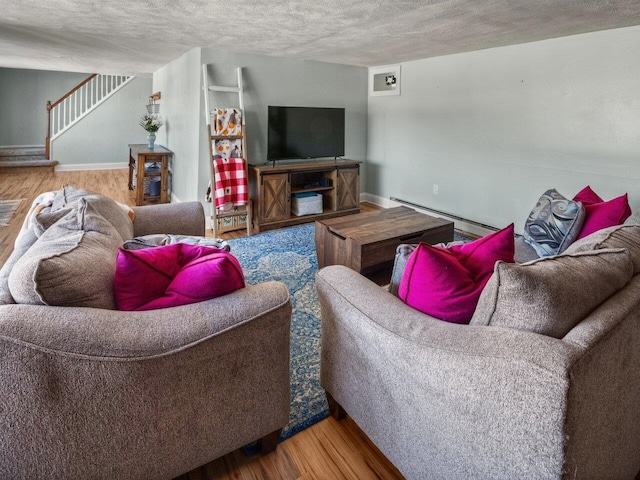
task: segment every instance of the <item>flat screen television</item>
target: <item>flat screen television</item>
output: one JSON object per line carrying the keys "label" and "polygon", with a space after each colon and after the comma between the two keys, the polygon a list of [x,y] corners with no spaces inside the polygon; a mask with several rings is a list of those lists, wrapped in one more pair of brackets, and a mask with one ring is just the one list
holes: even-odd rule
{"label": "flat screen television", "polygon": [[345,108],[305,107],[268,106],[268,148],[267,157],[268,161],[295,159],[308,159],[344,156],[345,130]]}

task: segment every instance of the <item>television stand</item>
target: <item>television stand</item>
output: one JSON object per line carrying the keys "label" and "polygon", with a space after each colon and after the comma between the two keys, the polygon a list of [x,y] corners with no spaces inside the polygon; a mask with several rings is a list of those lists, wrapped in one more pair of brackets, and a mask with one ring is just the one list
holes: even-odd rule
{"label": "television stand", "polygon": [[[259,165],[249,165],[249,185],[253,222],[253,231],[258,232],[291,226],[323,219],[359,213],[359,166],[363,162],[343,159],[334,160],[306,161],[279,164]],[[322,195],[322,212],[298,216],[292,213],[292,195],[314,193]]]}

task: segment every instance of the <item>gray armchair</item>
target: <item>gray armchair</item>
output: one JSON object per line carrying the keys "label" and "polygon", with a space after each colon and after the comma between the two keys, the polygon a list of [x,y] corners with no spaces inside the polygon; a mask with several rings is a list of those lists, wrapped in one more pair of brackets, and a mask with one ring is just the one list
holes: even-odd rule
{"label": "gray armchair", "polygon": [[[338,419],[347,413],[408,479],[634,479],[640,467],[640,274],[636,274],[625,287],[594,310],[560,339],[519,329],[500,326],[460,325],[440,321],[409,307],[398,298],[352,270],[342,266],[328,266],[318,272],[316,283],[322,314],[321,383],[326,390],[332,412]],[[640,242],[636,241],[636,261],[640,260]]]}
{"label": "gray armchair", "polygon": [[[276,447],[280,431],[289,418],[289,336],[291,305],[287,289],[282,283],[272,282],[244,288],[219,298],[189,305],[143,312],[128,312],[93,308],[14,304],[0,304],[0,478],[25,479],[171,479],[258,439],[266,451]],[[136,207],[135,234],[163,233],[204,234],[204,215],[200,203]]]}

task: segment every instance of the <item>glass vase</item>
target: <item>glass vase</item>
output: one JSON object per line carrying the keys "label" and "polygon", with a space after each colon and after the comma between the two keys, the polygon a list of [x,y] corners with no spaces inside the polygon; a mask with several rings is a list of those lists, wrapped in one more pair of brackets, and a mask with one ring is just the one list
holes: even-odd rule
{"label": "glass vase", "polygon": [[147,146],[149,150],[153,150],[155,145],[156,133],[154,132],[148,132],[147,139]]}

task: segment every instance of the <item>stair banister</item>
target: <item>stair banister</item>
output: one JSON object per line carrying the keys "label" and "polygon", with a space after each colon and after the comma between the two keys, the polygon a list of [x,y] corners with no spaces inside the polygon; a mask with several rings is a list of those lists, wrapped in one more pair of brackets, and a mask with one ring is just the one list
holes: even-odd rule
{"label": "stair banister", "polygon": [[50,159],[52,142],[58,137],[117,91],[135,78],[134,76],[92,74],[81,82],[55,102],[47,101],[46,107],[47,113],[47,132],[45,144],[45,158]]}

